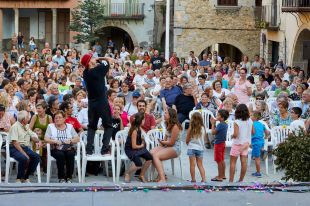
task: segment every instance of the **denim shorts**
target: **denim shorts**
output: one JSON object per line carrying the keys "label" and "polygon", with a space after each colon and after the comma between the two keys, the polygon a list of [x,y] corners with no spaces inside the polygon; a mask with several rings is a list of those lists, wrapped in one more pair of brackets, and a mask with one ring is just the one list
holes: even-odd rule
{"label": "denim shorts", "polygon": [[189,149],[187,150],[187,154],[190,158],[191,157],[203,158],[203,153],[205,152],[201,150]]}

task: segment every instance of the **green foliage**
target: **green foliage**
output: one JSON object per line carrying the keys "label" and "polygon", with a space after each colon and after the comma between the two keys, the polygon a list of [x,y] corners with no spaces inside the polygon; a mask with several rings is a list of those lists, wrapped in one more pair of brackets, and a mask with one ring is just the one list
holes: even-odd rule
{"label": "green foliage", "polygon": [[72,11],[72,20],[70,24],[70,31],[74,31],[79,33],[73,38],[78,41],[76,42],[79,43],[84,43],[86,42],[93,43],[99,39],[95,32],[97,28],[97,26],[101,25],[104,18],[105,7],[104,6],[101,1],[102,0],[82,0],[84,1],[79,1],[79,5],[75,8]]}
{"label": "green foliage", "polygon": [[287,181],[291,179],[295,181],[308,182],[310,181],[310,135],[308,134],[300,133],[298,136],[293,133],[282,143],[278,145],[278,147],[272,153],[277,157],[275,163],[277,166],[277,170],[285,170],[285,175],[282,179]]}

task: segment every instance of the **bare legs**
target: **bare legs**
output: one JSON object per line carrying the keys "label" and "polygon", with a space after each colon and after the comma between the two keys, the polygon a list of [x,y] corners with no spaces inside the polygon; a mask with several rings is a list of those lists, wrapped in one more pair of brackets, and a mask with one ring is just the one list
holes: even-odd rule
{"label": "bare legs", "polygon": [[222,179],[226,178],[225,172],[226,168],[226,166],[225,161],[220,161],[222,162],[217,162],[218,168],[218,176],[216,178],[219,180],[224,180]]}
{"label": "bare legs", "polygon": [[153,163],[158,173],[159,178],[158,182],[166,182],[163,165],[162,166],[162,161],[174,158],[178,157],[177,156],[177,154],[173,148],[171,147],[166,148],[162,147],[155,147],[151,152],[151,153],[153,157]]}
{"label": "bare legs", "polygon": [[152,160],[149,160],[144,163],[142,167],[137,167],[133,162],[130,167],[125,173],[125,182],[130,182],[130,178],[134,172],[135,173],[138,169],[141,169],[140,178],[143,182],[145,182],[144,175],[148,168],[152,162]]}
{"label": "bare legs", "polygon": [[255,158],[256,172],[259,173],[260,173],[260,158]]}
{"label": "bare legs", "polygon": [[[247,156],[240,155],[242,156],[240,156],[241,162],[241,171],[240,175],[239,182],[242,182],[246,173],[247,169]],[[229,182],[233,182],[234,180],[235,170],[236,162],[238,158],[239,157],[231,156],[230,157],[230,173]]]}

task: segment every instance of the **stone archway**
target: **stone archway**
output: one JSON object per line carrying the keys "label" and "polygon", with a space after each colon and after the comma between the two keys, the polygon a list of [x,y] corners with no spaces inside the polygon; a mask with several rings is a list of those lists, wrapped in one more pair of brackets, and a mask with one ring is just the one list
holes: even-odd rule
{"label": "stone archway", "polygon": [[[240,55],[250,55],[253,53],[250,50],[243,45],[238,42],[233,40],[225,41],[220,41],[216,42],[215,40],[213,41],[207,42],[206,44],[202,44],[198,50],[199,52],[203,52],[204,51],[209,47],[216,44],[219,44],[219,46],[227,47],[228,46],[234,49],[237,52],[242,54]],[[220,56],[224,55],[223,54],[223,50],[221,55],[221,47],[219,47],[219,51],[218,51]],[[239,60],[241,61],[240,57],[238,57],[237,56],[236,61]],[[224,53],[225,55],[223,56],[227,55]]]}
{"label": "stone archway", "polygon": [[[242,60],[242,56],[243,54],[241,50],[233,45],[224,43],[218,43],[218,55],[224,60],[225,57],[230,57],[230,58],[232,62],[236,62],[238,65]],[[202,59],[202,55],[205,53],[211,53],[214,49],[212,51],[212,45],[211,45],[206,48],[200,53],[199,58]]]}
{"label": "stone archway", "polygon": [[139,46],[139,44],[133,33],[130,29],[125,26],[120,27],[116,26],[104,26],[102,27],[96,31],[97,35],[100,36],[101,41],[102,45],[106,46],[106,41],[107,43],[108,39],[112,39],[115,43],[116,45],[116,49],[118,49],[119,50],[122,46],[124,44],[126,48],[130,51],[133,51],[134,47]]}
{"label": "stone archway", "polygon": [[292,58],[291,60],[292,66],[298,66],[302,68],[303,69],[308,69],[307,73],[309,74],[310,73],[309,62],[310,60],[308,59],[303,59],[304,54],[303,53],[303,47],[304,41],[310,41],[310,29],[308,28],[302,28],[298,33],[296,36],[296,37],[292,50],[292,55],[291,53]]}
{"label": "stone archway", "polygon": [[225,31],[219,30],[199,29],[181,29],[175,31],[174,46],[174,50],[179,54],[184,57],[188,56],[188,52],[192,50],[198,55],[202,51],[211,45],[220,44],[228,44],[233,46],[239,49],[242,54],[249,56],[250,61],[254,58],[255,54],[259,54],[260,49],[259,45],[260,38],[260,34],[258,30],[250,31],[245,31],[241,32],[238,30]]}

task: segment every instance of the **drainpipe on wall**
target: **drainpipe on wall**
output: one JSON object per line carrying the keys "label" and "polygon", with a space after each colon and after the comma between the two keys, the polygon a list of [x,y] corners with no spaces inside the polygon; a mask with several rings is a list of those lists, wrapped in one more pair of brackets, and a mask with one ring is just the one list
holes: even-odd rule
{"label": "drainpipe on wall", "polygon": [[284,61],[287,66],[287,40],[285,36],[284,43],[284,48],[285,46],[284,51],[285,54],[284,55]]}

